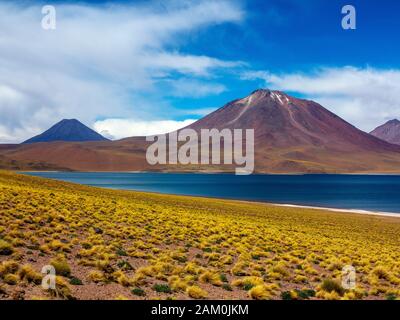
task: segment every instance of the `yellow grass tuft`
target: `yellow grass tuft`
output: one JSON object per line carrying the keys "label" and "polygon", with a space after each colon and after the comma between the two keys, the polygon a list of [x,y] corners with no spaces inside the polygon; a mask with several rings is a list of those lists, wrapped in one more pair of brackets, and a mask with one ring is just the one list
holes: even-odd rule
{"label": "yellow grass tuft", "polygon": [[14,251],[13,246],[8,242],[2,239],[0,239],[0,255],[11,255]]}
{"label": "yellow grass tuft", "polygon": [[51,288],[50,288],[46,290],[50,295],[52,297],[60,299],[73,300],[74,298],[68,285],[65,280],[58,276],[56,276],[56,282],[55,289]]}
{"label": "yellow grass tuft", "polygon": [[186,289],[186,293],[192,298],[197,299],[204,299],[208,297],[208,293],[204,290],[197,286],[190,286]]}
{"label": "yellow grass tuft", "polygon": [[107,282],[109,282],[108,281],[103,272],[96,270],[92,270],[94,271],[90,271],[88,276],[90,280],[96,283]]}
{"label": "yellow grass tuft", "polygon": [[175,291],[184,291],[187,289],[188,285],[187,281],[180,279],[180,277],[175,275],[173,276],[172,276],[168,279],[168,283],[171,289]]}
{"label": "yellow grass tuft", "polygon": [[19,278],[18,275],[12,274],[6,274],[4,277],[4,282],[7,284],[11,285],[15,285],[19,282]]}
{"label": "yellow grass tuft", "polygon": [[68,277],[71,273],[71,269],[69,265],[67,260],[62,256],[58,256],[60,257],[55,258],[50,261],[50,263],[55,269],[57,275]]}
{"label": "yellow grass tuft", "polygon": [[242,278],[233,281],[231,285],[245,288],[247,287],[250,288],[264,284],[264,280],[261,278],[259,277],[250,276]]}
{"label": "yellow grass tuft", "polygon": [[272,298],[271,292],[268,287],[267,287],[264,285],[256,285],[256,286],[249,290],[248,293],[251,298],[257,300],[267,300]]}
{"label": "yellow grass tuft", "polygon": [[19,276],[22,281],[31,282],[37,285],[41,284],[42,280],[43,277],[41,273],[36,272],[30,265],[24,265],[19,271]]}
{"label": "yellow grass tuft", "polygon": [[199,278],[200,281],[205,283],[209,283],[216,286],[222,286],[223,284],[223,283],[220,277],[220,274],[209,271],[206,271],[200,275]]}

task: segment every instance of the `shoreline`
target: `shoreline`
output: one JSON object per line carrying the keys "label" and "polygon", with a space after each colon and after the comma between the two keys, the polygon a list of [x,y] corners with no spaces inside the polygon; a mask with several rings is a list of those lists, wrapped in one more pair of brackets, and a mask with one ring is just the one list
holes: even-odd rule
{"label": "shoreline", "polygon": [[379,211],[373,211],[358,209],[343,209],[324,207],[307,206],[297,205],[287,204],[267,203],[274,206],[296,208],[308,209],[323,210],[327,211],[344,213],[365,215],[380,216],[399,218],[400,218],[400,213],[383,212]]}
{"label": "shoreline", "polygon": [[[292,208],[307,209],[327,211],[334,212],[350,214],[354,214],[375,216],[396,218],[400,218],[400,213],[387,212],[381,211],[375,211],[359,209],[346,209],[326,207],[311,206],[290,204],[280,203],[274,203],[266,201],[256,201],[239,199],[215,197],[195,195],[190,195],[167,193],[152,191],[146,191],[130,189],[122,189],[106,187],[96,186],[90,186],[90,185],[73,182],[69,182],[64,180],[51,179],[57,181],[62,181],[79,185],[105,189],[110,190],[114,190],[143,193],[154,194],[175,196],[182,197],[188,197],[219,200],[238,202],[254,204],[267,205],[271,206]],[[36,171],[24,171],[20,174],[29,173],[33,173]],[[57,171],[53,171],[50,173],[59,172]],[[117,173],[123,173],[122,171]]]}
{"label": "shoreline", "polygon": [[218,200],[254,204],[271,206],[293,208],[306,209],[326,211],[342,213],[350,214],[367,215],[375,216],[388,217],[400,218],[400,213],[389,212],[379,211],[375,211],[359,209],[346,209],[327,207],[310,206],[302,205],[289,204],[258,201],[229,198],[213,197],[189,195],[177,194],[164,193],[158,192],[150,192],[137,190],[119,189],[104,188],[104,189],[119,190],[129,191],[136,192],[157,194],[162,195],[167,195],[183,197],[187,197]]}
{"label": "shoreline", "polygon": [[[222,174],[235,175],[235,172],[231,171],[206,171],[179,171],[157,170],[152,170],[120,171],[77,171],[73,170],[69,171],[57,170],[10,170],[19,173],[106,173],[137,173],[144,174],[148,173],[171,174],[206,174],[204,175]],[[400,172],[338,172],[327,172],[323,173],[315,172],[287,172],[283,173],[265,172],[255,172],[250,175],[266,175],[277,176],[284,175],[291,176],[314,175],[349,175],[382,176],[400,176]]]}

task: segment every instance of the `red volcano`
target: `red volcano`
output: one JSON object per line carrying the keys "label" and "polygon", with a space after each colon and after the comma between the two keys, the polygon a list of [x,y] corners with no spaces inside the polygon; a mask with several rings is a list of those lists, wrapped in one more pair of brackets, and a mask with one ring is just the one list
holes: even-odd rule
{"label": "red volcano", "polygon": [[[326,171],[333,172],[375,170],[384,162],[391,163],[393,156],[398,162],[400,147],[392,145],[358,129],[318,104],[312,101],[294,98],[280,91],[256,90],[251,95],[228,104],[188,127],[197,130],[204,128],[255,129],[255,137],[256,167],[258,171],[274,172],[310,172]],[[388,155],[391,160],[384,160]]]}
{"label": "red volcano", "polygon": [[400,148],[388,144],[358,129],[315,102],[301,99],[294,98],[280,91],[256,90],[249,96],[230,103],[191,125],[189,127],[197,130],[203,128],[254,129],[257,144],[259,148],[268,147],[280,148],[305,147],[320,147],[334,151],[353,151],[357,150],[372,151],[400,151]]}

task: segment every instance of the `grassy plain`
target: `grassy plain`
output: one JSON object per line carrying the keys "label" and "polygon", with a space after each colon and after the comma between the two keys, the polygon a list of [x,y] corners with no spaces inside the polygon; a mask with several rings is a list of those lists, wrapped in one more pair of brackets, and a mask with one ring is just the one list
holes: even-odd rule
{"label": "grassy plain", "polygon": [[[290,208],[244,202],[107,190],[31,177],[3,171],[0,175],[0,299],[400,299],[400,218],[330,212],[321,210]],[[44,290],[41,285],[43,275],[41,271],[44,265],[53,265],[58,273],[56,290]],[[353,265],[357,273],[356,290],[345,290],[341,285],[342,268],[346,265]]]}

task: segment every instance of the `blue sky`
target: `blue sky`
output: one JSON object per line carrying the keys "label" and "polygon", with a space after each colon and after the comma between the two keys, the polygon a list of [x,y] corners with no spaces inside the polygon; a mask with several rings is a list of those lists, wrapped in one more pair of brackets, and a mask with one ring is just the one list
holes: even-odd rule
{"label": "blue sky", "polygon": [[[335,67],[352,66],[362,68],[370,67],[387,69],[400,68],[400,18],[400,1],[383,1],[370,0],[366,1],[308,0],[275,0],[273,1],[247,1],[242,3],[246,13],[242,23],[217,26],[202,33],[192,41],[188,43],[187,50],[194,53],[215,56],[225,60],[238,60],[249,63],[249,68],[257,70],[267,70],[274,73],[309,72],[321,67]],[[265,86],[264,82],[258,80],[246,82],[226,74],[221,80],[230,90],[215,97],[206,97],[189,103],[198,107],[206,105],[220,105],[227,101],[243,96],[258,86]],[[341,26],[341,8],[350,2],[357,10],[357,30],[343,30]],[[187,106],[185,99],[174,103],[181,106]],[[301,96],[301,91],[295,93]]]}
{"label": "blue sky", "polygon": [[[398,40],[400,32],[400,2],[393,0],[328,0],[281,0],[183,1],[15,1],[11,4],[7,1],[0,1],[0,102],[0,142],[18,142],[45,129],[60,118],[78,118],[102,133],[114,138],[167,131],[191,122],[232,100],[245,96],[257,88],[264,87],[286,91],[294,95],[315,100],[360,128],[367,131],[387,120],[400,116],[400,45]],[[41,30],[40,23],[42,18],[41,7],[46,4],[54,5],[57,13],[57,30]],[[350,3],[357,9],[357,30],[343,30],[341,26],[342,6]]]}

